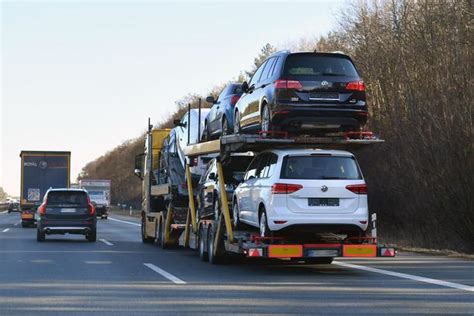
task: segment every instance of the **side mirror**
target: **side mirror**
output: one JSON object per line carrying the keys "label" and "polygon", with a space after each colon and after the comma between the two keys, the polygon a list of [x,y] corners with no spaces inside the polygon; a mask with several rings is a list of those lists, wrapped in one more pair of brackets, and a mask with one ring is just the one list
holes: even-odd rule
{"label": "side mirror", "polygon": [[247,93],[249,89],[249,85],[248,85],[247,81],[244,81],[242,84],[242,91],[245,93]]}
{"label": "side mirror", "polygon": [[215,173],[213,172],[209,174],[209,179],[212,180],[216,180],[217,178]]}
{"label": "side mirror", "polygon": [[140,169],[134,169],[134,174],[141,179],[142,179],[142,174]]}
{"label": "side mirror", "polygon": [[143,153],[136,155],[135,158],[134,174],[138,177],[143,180],[143,170],[145,154]]}
{"label": "side mirror", "polygon": [[211,95],[207,97],[206,100],[207,103],[214,104],[216,103],[216,101],[212,95]]}
{"label": "side mirror", "polygon": [[181,123],[181,120],[179,119],[175,119],[173,122],[174,126],[179,127],[185,127],[185,124]]}

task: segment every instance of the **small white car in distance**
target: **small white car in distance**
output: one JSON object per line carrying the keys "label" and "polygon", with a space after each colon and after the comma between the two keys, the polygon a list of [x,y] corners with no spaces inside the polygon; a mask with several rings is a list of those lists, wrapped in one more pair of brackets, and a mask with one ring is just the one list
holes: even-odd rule
{"label": "small white car in distance", "polygon": [[236,188],[233,199],[233,221],[236,228],[243,223],[259,228],[261,237],[271,236],[272,232],[313,235],[320,233],[328,233],[343,234],[349,237],[359,237],[367,230],[368,217],[367,187],[354,155],[348,152],[335,150],[305,149],[281,149],[265,151],[257,155],[249,166],[245,174],[243,182]]}

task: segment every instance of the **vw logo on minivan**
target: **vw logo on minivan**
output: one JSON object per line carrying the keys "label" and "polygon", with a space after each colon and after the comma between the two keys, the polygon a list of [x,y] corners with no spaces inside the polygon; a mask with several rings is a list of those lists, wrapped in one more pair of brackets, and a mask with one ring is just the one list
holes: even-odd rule
{"label": "vw logo on minivan", "polygon": [[324,184],[321,188],[322,193],[323,192],[327,192],[328,191],[328,187],[325,185]]}

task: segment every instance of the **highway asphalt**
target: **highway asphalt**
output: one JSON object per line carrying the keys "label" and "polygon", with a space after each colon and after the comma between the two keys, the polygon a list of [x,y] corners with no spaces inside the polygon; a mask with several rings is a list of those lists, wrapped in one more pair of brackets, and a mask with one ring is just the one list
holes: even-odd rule
{"label": "highway asphalt", "polygon": [[361,259],[357,260],[339,259],[330,265],[298,265],[281,262],[239,260],[224,265],[214,266],[199,260],[196,252],[182,249],[161,250],[157,245],[141,244],[138,219],[115,215],[107,220],[98,220],[98,242],[92,243],[86,242],[84,236],[60,235],[48,236],[45,243],[36,242],[36,229],[21,227],[18,213],[0,213],[0,315],[74,315],[95,313],[100,315],[211,314],[376,314],[455,314],[474,315],[474,260],[401,253],[395,258]]}

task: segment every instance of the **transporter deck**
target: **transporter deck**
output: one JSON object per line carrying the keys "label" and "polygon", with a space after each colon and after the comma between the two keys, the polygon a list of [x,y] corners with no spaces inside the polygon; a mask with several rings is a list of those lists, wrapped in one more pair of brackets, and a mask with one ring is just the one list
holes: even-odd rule
{"label": "transporter deck", "polygon": [[[185,227],[179,239],[179,245],[199,250],[200,256],[203,260],[208,260],[212,263],[216,263],[229,254],[236,254],[248,257],[258,257],[299,259],[312,262],[329,263],[335,257],[394,257],[397,250],[393,247],[377,244],[376,237],[367,237],[337,240],[338,239],[320,240],[313,242],[302,242],[286,237],[280,237],[262,238],[251,229],[242,231],[233,231],[227,197],[224,193],[220,198],[221,212],[218,219],[197,219],[191,181],[188,179],[189,209]],[[231,135],[223,136],[218,139],[187,146],[185,153],[188,158],[211,154],[218,154],[217,169],[217,175],[219,179],[224,179],[224,174],[222,170],[222,161],[233,153],[253,151],[251,152],[259,152],[272,148],[324,148],[349,150],[363,146],[385,142],[376,137],[370,132],[352,132],[333,136],[288,138],[285,133],[270,133],[255,135]],[[225,192],[225,181],[219,181],[220,192]],[[186,164],[186,173],[190,179],[189,166]]]}

